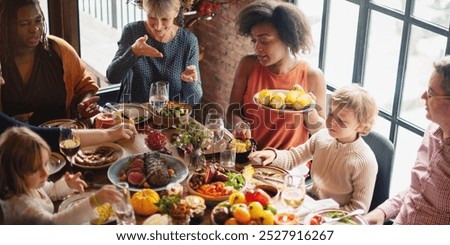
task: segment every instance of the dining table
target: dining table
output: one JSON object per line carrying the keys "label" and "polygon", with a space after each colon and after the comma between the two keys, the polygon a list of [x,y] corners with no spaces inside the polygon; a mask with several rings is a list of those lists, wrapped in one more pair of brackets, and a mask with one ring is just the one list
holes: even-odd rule
{"label": "dining table", "polygon": [[[153,123],[151,117],[149,120],[136,126],[139,133],[130,139],[124,139],[114,142],[124,150],[121,158],[128,157],[134,155],[150,152],[145,142],[147,135],[144,129],[152,128],[161,131],[167,138],[166,148],[169,154],[180,161],[188,167],[189,162],[189,158],[185,155],[183,150],[172,145],[171,140],[176,132],[176,128],[172,127],[162,129]],[[70,165],[66,164],[60,171],[51,175],[48,180],[55,181],[62,177],[66,171],[81,172],[83,180],[89,185],[84,192],[94,191],[100,188],[104,185],[113,184],[108,177],[108,167],[91,169],[78,166],[74,166],[70,170]],[[337,203],[333,201],[323,202],[314,199],[307,195],[302,206],[303,208],[299,211],[302,218],[321,205],[325,205],[322,208],[337,207]],[[206,208],[202,220],[196,224],[206,225],[214,224],[211,220],[211,212],[215,206],[207,202]],[[213,154],[220,155],[220,147],[209,147],[205,154],[206,159],[211,159]],[[224,139],[215,144],[222,145],[234,137],[230,131],[225,130],[225,134]],[[188,177],[179,183],[183,186],[183,196],[189,195],[187,183]],[[136,214],[136,224],[140,225],[144,223],[148,216],[144,216]],[[243,164],[236,164],[236,171],[240,171],[246,165],[252,163],[248,162]],[[55,212],[63,201],[54,201]],[[157,192],[161,196],[167,194],[165,189]],[[86,125],[92,125],[94,124],[85,121]],[[217,149],[215,153],[211,151],[212,148]],[[108,224],[115,224],[114,220]],[[189,120],[195,120],[192,116]]]}
{"label": "dining table", "polygon": [[[122,158],[149,152],[151,151],[144,142],[147,135],[144,130],[153,129],[158,130],[167,137],[166,150],[163,154],[169,154],[180,161],[188,167],[189,161],[188,156],[185,156],[184,151],[179,148],[172,145],[171,140],[176,132],[176,127],[167,127],[163,128],[153,123],[151,116],[148,121],[142,122],[138,125],[135,125],[138,133],[130,139],[123,139],[113,143],[120,146],[123,150]],[[85,192],[94,191],[100,188],[104,185],[113,184],[108,177],[108,167],[100,168],[85,168],[75,165],[71,168],[69,164],[66,164],[63,168],[49,177],[49,180],[55,181],[62,177],[65,172],[70,171],[82,173],[82,179],[88,184],[88,188],[85,189]],[[206,207],[203,220],[200,224],[211,224],[210,215],[212,209],[211,205]],[[217,147],[214,149],[220,149],[220,145],[229,140],[233,137],[230,131],[225,130],[224,139],[216,143]],[[205,152],[206,160],[211,158],[214,153],[217,157],[219,154],[219,150],[213,153],[210,146]],[[142,224],[149,217],[147,216],[136,215],[136,224]],[[82,123],[88,128],[95,127],[93,121],[87,121],[85,120],[81,122],[76,122],[77,125]],[[184,190],[184,195],[188,195],[187,186],[187,178],[180,182]],[[54,202],[55,210],[58,210],[59,206],[63,201],[59,200]],[[166,195],[165,189],[157,192],[161,195]],[[192,118],[188,119],[197,123],[201,123]]]}

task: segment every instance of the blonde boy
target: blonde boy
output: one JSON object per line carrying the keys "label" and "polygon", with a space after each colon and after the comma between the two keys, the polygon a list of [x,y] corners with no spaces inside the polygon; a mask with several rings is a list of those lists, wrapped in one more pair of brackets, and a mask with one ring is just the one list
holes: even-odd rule
{"label": "blonde boy", "polygon": [[304,144],[282,151],[270,148],[250,154],[249,158],[261,157],[263,164],[271,164],[288,170],[312,160],[311,175],[313,183],[310,189],[310,194],[320,199],[331,198],[338,202],[341,207],[346,210],[362,209],[368,211],[372,198],[378,167],[374,153],[361,137],[361,135],[367,135],[371,129],[378,111],[375,101],[366,90],[356,84],[338,89],[334,92],[330,100],[330,111],[326,120],[326,127],[315,134]]}

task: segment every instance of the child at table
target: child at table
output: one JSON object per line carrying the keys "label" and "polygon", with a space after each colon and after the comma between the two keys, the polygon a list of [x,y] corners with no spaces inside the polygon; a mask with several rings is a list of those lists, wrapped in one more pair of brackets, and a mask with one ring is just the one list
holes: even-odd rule
{"label": "child at table", "polygon": [[48,173],[46,163],[49,159],[50,153],[50,148],[43,139],[26,127],[12,127],[0,135],[0,205],[3,212],[4,224],[82,224],[97,218],[96,207],[106,202],[115,202],[120,200],[120,193],[111,185],[103,187],[95,193],[75,204],[71,207],[59,213],[54,213],[54,206],[52,200],[60,199],[74,193],[75,190],[82,193],[87,186],[85,182],[80,179],[81,173],[77,173],[73,175],[66,172],[64,176],[55,183],[47,181]]}
{"label": "child at table", "polygon": [[361,137],[361,135],[367,135],[370,131],[378,111],[374,98],[368,94],[368,92],[358,85],[351,85],[336,90],[332,95],[330,101],[330,110],[326,120],[326,128],[319,131],[303,144],[286,150],[278,150],[270,148],[252,153],[249,158],[261,158],[264,165],[271,163],[272,165],[287,169],[291,169],[308,161],[313,160],[311,167],[312,186],[308,190],[310,194],[320,199],[332,198],[345,210],[363,209],[367,212],[370,206],[374,188],[378,167],[374,153]]}

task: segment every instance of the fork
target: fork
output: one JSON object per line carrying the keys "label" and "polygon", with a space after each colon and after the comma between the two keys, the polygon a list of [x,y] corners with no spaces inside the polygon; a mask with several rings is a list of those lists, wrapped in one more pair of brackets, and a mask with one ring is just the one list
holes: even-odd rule
{"label": "fork", "polygon": [[325,216],[321,217],[323,218],[321,223],[331,223],[339,221],[345,218],[357,215],[360,215],[365,213],[365,211],[361,209],[357,209],[345,215],[338,217],[332,218]]}

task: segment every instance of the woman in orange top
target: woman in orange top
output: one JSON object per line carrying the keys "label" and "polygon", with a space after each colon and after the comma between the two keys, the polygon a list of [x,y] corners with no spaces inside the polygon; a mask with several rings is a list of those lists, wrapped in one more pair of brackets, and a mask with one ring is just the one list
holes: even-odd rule
{"label": "woman in orange top", "polygon": [[[307,18],[295,5],[289,3],[266,0],[254,2],[248,5],[239,13],[238,18],[239,34],[246,36],[250,36],[254,44],[255,54],[243,57],[238,66],[235,76],[227,116],[230,124],[234,125],[242,121],[249,122],[251,129],[251,134],[258,144],[258,148],[273,147],[281,149],[286,149],[304,143],[310,135],[318,131],[323,125],[325,114],[325,100],[326,88],[323,74],[319,69],[311,67],[307,62],[297,59],[296,55],[302,52],[308,52],[312,44],[312,37]],[[290,89],[296,84],[300,84],[306,92],[312,93],[316,103],[316,109],[304,114],[280,113],[269,110],[261,109],[253,102],[253,95],[263,89]]]}

